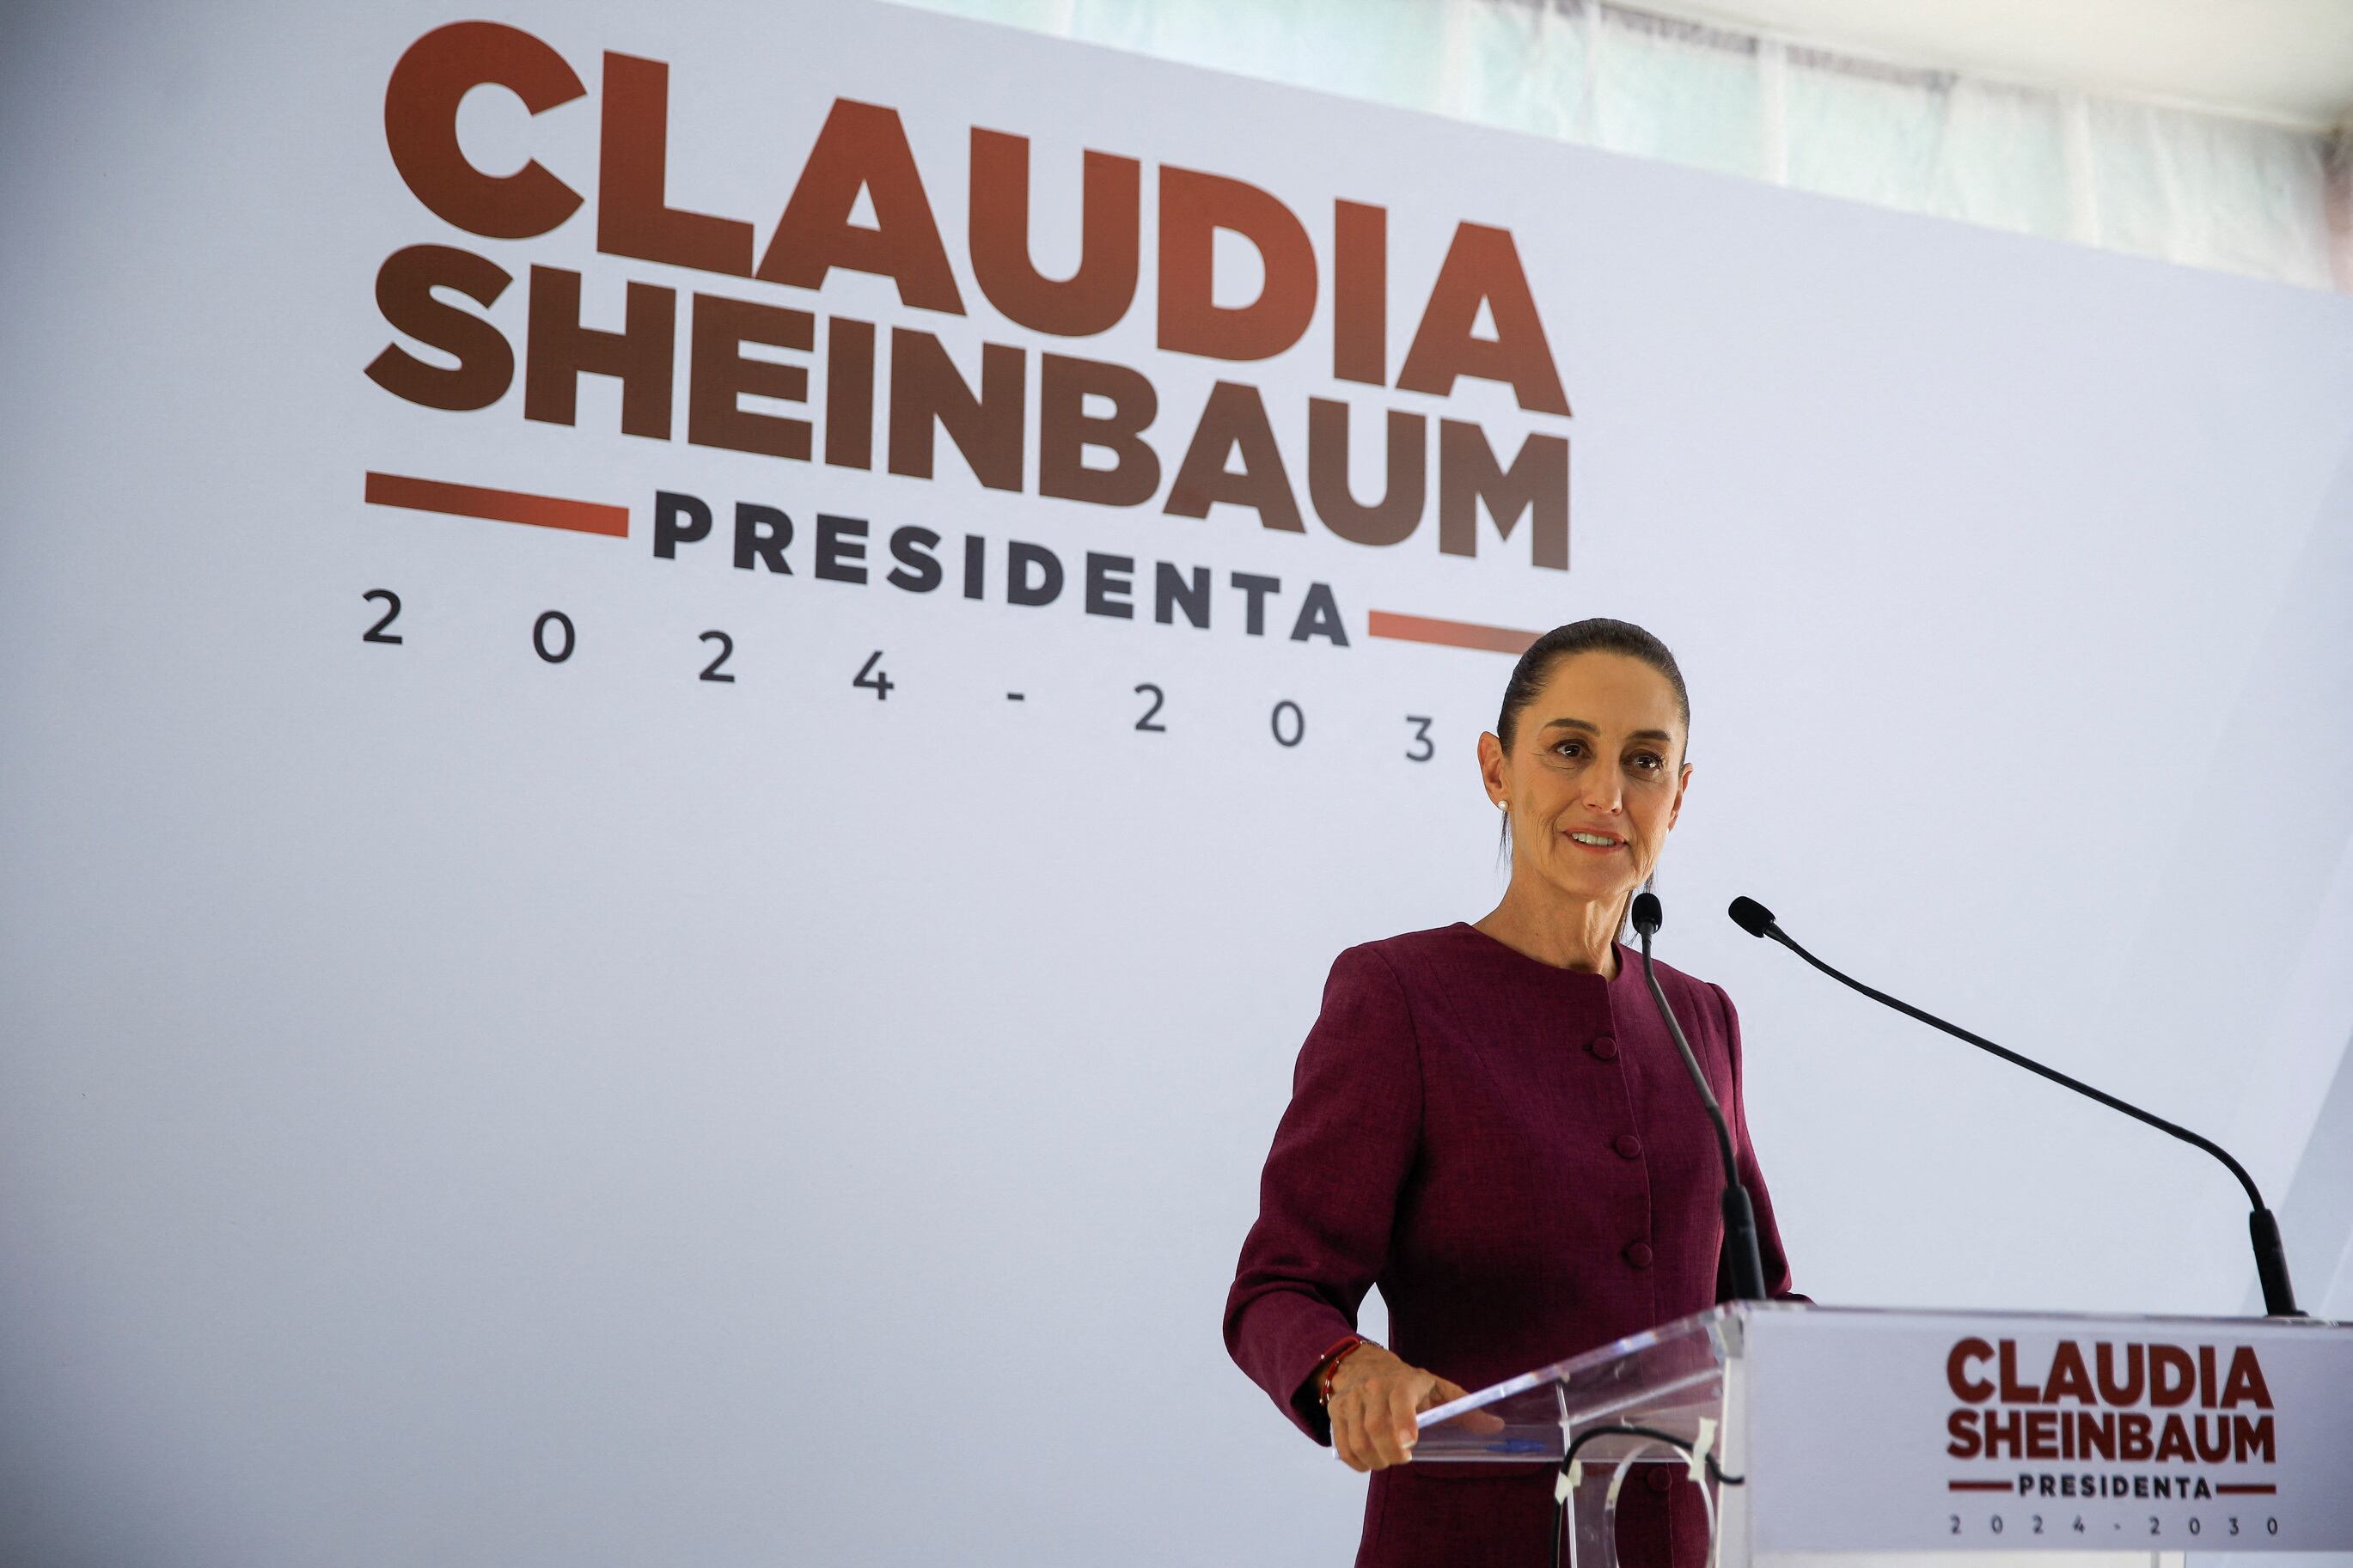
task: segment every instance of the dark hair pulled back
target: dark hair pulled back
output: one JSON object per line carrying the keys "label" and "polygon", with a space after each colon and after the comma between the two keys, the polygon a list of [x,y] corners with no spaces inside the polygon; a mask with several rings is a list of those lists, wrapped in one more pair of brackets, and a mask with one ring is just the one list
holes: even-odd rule
{"label": "dark hair pulled back", "polygon": [[1592,617],[1557,626],[1543,635],[1522,654],[1506,686],[1495,731],[1507,754],[1514,744],[1518,718],[1534,700],[1557,661],[1582,653],[1599,651],[1623,655],[1641,661],[1666,678],[1673,691],[1686,735],[1684,750],[1687,759],[1691,710],[1686,685],[1672,654],[1658,637],[1635,624],[1605,617]]}

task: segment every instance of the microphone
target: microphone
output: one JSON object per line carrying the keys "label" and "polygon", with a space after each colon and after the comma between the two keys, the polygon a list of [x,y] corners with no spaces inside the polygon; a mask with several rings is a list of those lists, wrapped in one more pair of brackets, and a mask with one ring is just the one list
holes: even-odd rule
{"label": "microphone", "polygon": [[2278,1224],[2246,1170],[2236,1159],[2211,1141],[2091,1086],[1860,983],[1824,963],[1787,935],[1767,909],[1746,896],[1736,898],[1727,910],[1731,919],[1752,936],[1771,937],[1816,968],[1859,993],[2207,1152],[2223,1163],[2244,1189],[2252,1206],[2249,1228],[2267,1313],[2275,1317],[2303,1317],[2295,1300]]}
{"label": "microphone", "polygon": [[1651,950],[1652,936],[1662,925],[1662,909],[1657,897],[1645,889],[1632,900],[1631,921],[1641,939],[1642,962],[1651,993],[1713,1126],[1725,1177],[1721,1205],[1734,1300],[1764,1301],[1767,1292],[1751,1197],[1740,1180],[1726,1121],[1656,975]]}

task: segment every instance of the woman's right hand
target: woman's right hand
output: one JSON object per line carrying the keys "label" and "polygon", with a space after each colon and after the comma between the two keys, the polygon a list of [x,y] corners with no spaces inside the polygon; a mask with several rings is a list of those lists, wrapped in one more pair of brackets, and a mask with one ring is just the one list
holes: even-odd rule
{"label": "woman's right hand", "polygon": [[1335,1447],[1345,1463],[1360,1472],[1409,1462],[1418,1436],[1416,1414],[1464,1396],[1466,1391],[1450,1381],[1407,1363],[1382,1346],[1367,1342],[1346,1353],[1334,1373],[1332,1394],[1326,1407]]}

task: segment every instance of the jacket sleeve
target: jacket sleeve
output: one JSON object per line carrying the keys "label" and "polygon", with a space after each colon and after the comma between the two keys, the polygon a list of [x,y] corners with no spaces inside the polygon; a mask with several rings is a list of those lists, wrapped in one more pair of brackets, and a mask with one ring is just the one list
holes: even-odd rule
{"label": "jacket sleeve", "polygon": [[1362,1298],[1384,1270],[1399,1191],[1417,1156],[1422,1112],[1419,1051],[1402,985],[1377,950],[1362,946],[1343,951],[1329,972],[1320,1013],[1297,1057],[1291,1100],[1277,1126],[1261,1177],[1260,1215],[1244,1240],[1224,1314],[1224,1342],[1236,1363],[1311,1438],[1329,1444],[1328,1423],[1309,1379],[1324,1354],[1354,1330]]}
{"label": "jacket sleeve", "polygon": [[[1736,1011],[1721,984],[1708,983],[1721,1011],[1732,1068],[1734,1094],[1727,1113],[1741,1179],[1750,1195],[1754,1208],[1767,1293],[1772,1299],[1810,1302],[1810,1298],[1793,1290],[1791,1272],[1774,1214],[1771,1199],[1757,1162],[1745,1118],[1741,1038]],[[1730,1299],[1732,1284],[1728,1264],[1720,1261],[1716,1297],[1719,1302]]]}

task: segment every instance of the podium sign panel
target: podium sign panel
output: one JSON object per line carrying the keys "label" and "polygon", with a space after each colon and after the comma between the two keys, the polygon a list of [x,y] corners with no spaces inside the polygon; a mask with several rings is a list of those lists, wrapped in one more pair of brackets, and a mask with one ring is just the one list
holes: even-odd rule
{"label": "podium sign panel", "polygon": [[1788,1310],[1746,1313],[1743,1360],[1747,1388],[1746,1500],[1754,1552],[2055,1550],[2185,1552],[2353,1549],[2353,1331],[2339,1326],[2261,1321]]}
{"label": "podium sign panel", "polygon": [[1716,1308],[1502,1383],[1423,1415],[1415,1464],[1557,1461],[1576,1444],[1569,1542],[1577,1568],[1612,1568],[1616,1496],[1635,1467],[1663,1465],[1691,1474],[1684,1454],[1659,1436],[1610,1430],[1640,1426],[1709,1453],[1740,1484],[1706,1483],[1724,1565],[1790,1555],[2031,1552],[2123,1554],[2353,1551],[2353,1326],[2306,1321],[1889,1311],[1746,1303]]}

